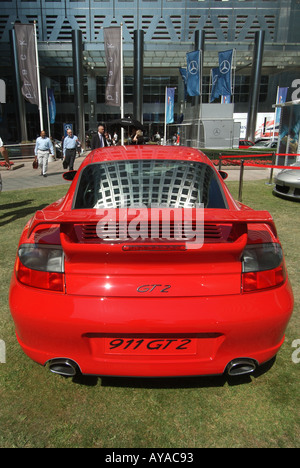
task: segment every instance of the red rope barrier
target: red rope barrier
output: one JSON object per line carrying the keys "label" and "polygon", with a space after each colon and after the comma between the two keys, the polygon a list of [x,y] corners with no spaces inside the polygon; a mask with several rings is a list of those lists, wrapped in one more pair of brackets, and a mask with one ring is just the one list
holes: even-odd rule
{"label": "red rope barrier", "polygon": [[290,153],[287,154],[283,153],[275,153],[276,156],[282,156],[295,157],[300,156],[300,154]]}
{"label": "red rope barrier", "polygon": [[228,159],[233,158],[237,159],[238,158],[242,159],[246,157],[256,158],[267,157],[273,156],[273,153],[266,153],[262,154],[248,155],[239,156],[241,155],[236,155],[220,156],[219,160],[220,158],[221,160],[225,159]]}
{"label": "red rope barrier", "polygon": [[300,168],[300,166],[289,166],[265,165],[261,164],[251,163],[244,162],[244,166],[257,167],[267,168],[282,169],[299,170]]}

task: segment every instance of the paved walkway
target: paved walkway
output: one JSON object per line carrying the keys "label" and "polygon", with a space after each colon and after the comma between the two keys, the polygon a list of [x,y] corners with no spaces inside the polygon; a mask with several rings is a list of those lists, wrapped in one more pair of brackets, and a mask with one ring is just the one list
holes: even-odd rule
{"label": "paved walkway", "polygon": [[[45,178],[40,175],[40,169],[34,170],[32,167],[32,161],[30,162],[15,161],[14,166],[16,167],[24,163],[24,166],[13,170],[0,169],[0,173],[2,177],[3,191],[9,191],[32,188],[45,187],[60,185],[70,186],[70,182],[64,180],[62,176],[64,172],[61,159],[49,163],[48,170],[48,176]],[[268,180],[270,175],[270,169],[262,169],[245,167],[244,174],[244,181],[251,180]],[[222,169],[229,174],[227,181],[238,181],[240,176],[240,167],[224,168]],[[78,169],[85,156],[82,156],[76,159],[74,168]]]}
{"label": "paved walkway", "polygon": [[[32,166],[32,161],[30,162],[14,161],[14,170],[8,170],[1,168],[0,173],[2,177],[2,185],[3,183],[2,191],[13,191],[15,190],[62,185],[70,186],[70,182],[66,181],[62,178],[64,171],[61,158],[51,162],[49,161],[47,177],[41,177],[39,169],[35,170]],[[75,160],[74,169],[78,169],[84,158],[81,156]],[[23,167],[17,168],[17,166],[24,165]]]}

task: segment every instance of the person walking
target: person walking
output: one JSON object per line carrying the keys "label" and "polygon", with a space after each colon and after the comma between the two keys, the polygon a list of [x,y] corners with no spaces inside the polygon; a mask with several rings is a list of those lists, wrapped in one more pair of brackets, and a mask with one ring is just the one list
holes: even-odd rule
{"label": "person walking", "polygon": [[3,157],[5,161],[5,165],[9,170],[11,167],[11,162],[10,162],[6,148],[5,148],[2,140],[0,136],[0,152]]}
{"label": "person walking", "polygon": [[48,138],[45,131],[41,131],[40,135],[41,136],[37,138],[35,148],[35,156],[38,161],[39,166],[41,170],[41,176],[46,177],[47,177],[48,164],[49,156],[50,152],[54,157],[54,150],[53,145],[49,137]]}
{"label": "person walking", "polygon": [[63,146],[63,166],[65,170],[66,168],[67,170],[68,166],[70,171],[74,170],[74,162],[75,160],[77,147],[81,145],[81,144],[77,136],[72,133],[74,132],[70,129],[67,130],[67,135],[64,139]]}
{"label": "person walking", "polygon": [[103,125],[100,125],[99,124],[97,133],[93,135],[91,143],[91,150],[108,146],[105,136],[104,131],[105,130]]}

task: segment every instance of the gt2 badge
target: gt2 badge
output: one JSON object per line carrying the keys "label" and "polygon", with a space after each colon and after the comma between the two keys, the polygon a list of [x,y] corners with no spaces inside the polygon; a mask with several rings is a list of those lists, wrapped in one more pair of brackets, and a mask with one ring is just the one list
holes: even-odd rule
{"label": "gt2 badge", "polygon": [[156,288],[160,288],[159,292],[162,293],[168,293],[168,292],[171,287],[171,285],[167,285],[155,284],[153,285],[144,285],[140,286],[137,288],[137,292],[142,293],[149,293],[153,292]]}

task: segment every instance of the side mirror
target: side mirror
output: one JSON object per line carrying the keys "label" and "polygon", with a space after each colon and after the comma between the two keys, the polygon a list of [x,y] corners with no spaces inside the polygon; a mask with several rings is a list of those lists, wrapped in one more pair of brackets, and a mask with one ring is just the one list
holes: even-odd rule
{"label": "side mirror", "polygon": [[73,170],[75,171],[69,171],[63,174],[63,179],[67,181],[72,181],[75,177],[75,176],[77,173],[77,171]]}
{"label": "side mirror", "polygon": [[224,171],[220,170],[222,171],[219,171],[219,173],[224,181],[226,179],[228,178],[228,173]]}

